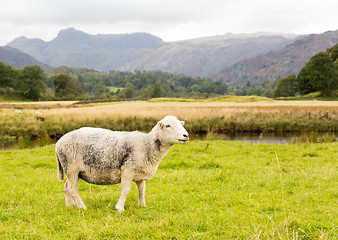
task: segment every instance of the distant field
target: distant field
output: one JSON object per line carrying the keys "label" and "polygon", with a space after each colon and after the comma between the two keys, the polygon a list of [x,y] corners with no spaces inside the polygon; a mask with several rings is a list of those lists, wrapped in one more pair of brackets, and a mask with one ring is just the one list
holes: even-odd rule
{"label": "distant field", "polygon": [[[338,118],[338,102],[304,101],[298,102],[290,101],[238,102],[149,102],[141,101],[139,102],[124,102],[105,105],[98,104],[92,107],[88,107],[84,106],[75,108],[64,108],[59,110],[49,109],[44,110],[43,113],[46,117],[70,117],[76,119],[88,119],[117,118],[135,117],[138,118],[150,118],[159,119],[167,115],[174,115],[186,121],[193,120],[197,120],[215,118],[229,118],[237,114],[305,114],[323,115],[327,112],[333,114]],[[28,109],[27,112],[34,112]]]}
{"label": "distant field", "polygon": [[337,220],[338,209],[337,166],[338,143],[281,145],[240,143],[219,141],[192,141],[187,144],[175,146],[161,163],[153,179],[147,182],[146,197],[147,208],[142,208],[137,205],[137,189],[134,183],[127,199],[124,213],[118,214],[114,207],[120,194],[120,186],[98,186],[79,181],[80,194],[89,210],[85,211],[73,207],[69,208],[65,206],[63,186],[57,179],[57,169],[53,144],[41,148],[9,151],[0,151],[0,239],[296,239],[338,239]]}
{"label": "distant field", "polygon": [[[187,130],[192,133],[236,133],[243,132],[256,133],[313,132],[338,132],[338,101],[279,101],[265,100],[261,98],[239,97],[236,102],[228,99],[206,100],[157,99],[149,101],[110,102],[100,103],[76,104],[72,102],[49,102],[3,103],[0,107],[0,147],[12,144],[21,141],[23,146],[30,146],[31,138],[41,140],[40,146],[52,142],[67,132],[85,126],[100,127],[115,130],[123,130],[130,131],[137,130],[146,132],[151,130],[158,120],[167,115],[174,115],[185,121]],[[39,121],[38,116],[42,116],[45,121]]]}
{"label": "distant field", "polygon": [[37,109],[56,108],[60,108],[69,107],[78,101],[38,101],[40,102],[34,101],[35,102],[29,101],[24,101],[26,102],[20,101],[3,101],[1,102],[0,103],[0,109]]}
{"label": "distant field", "polygon": [[240,101],[238,97],[236,101],[198,101],[194,100],[190,101],[172,100],[165,101],[164,99],[145,101],[93,103],[86,105],[74,105],[75,101],[45,102],[15,102],[3,103],[0,105],[2,109],[13,108],[23,109],[28,113],[32,113],[36,110],[41,109],[44,115],[49,116],[76,115],[80,117],[86,116],[96,118],[111,116],[112,117],[149,117],[160,118],[166,115],[171,114],[187,120],[194,119],[200,119],[208,117],[218,117],[227,116],[236,113],[285,113],[323,113],[327,112],[331,113],[338,112],[338,101],[257,101],[253,102],[247,101]]}
{"label": "distant field", "polygon": [[1,102],[1,104],[6,105],[6,104],[11,105],[27,105],[31,106],[38,105],[36,106],[47,105],[53,105],[51,106],[58,105],[70,105],[77,102],[78,101],[28,101],[24,102],[16,101],[3,101],[5,102]]}
{"label": "distant field", "polygon": [[119,87],[115,87],[109,86],[110,87],[106,87],[108,88],[110,92],[114,92],[114,93],[118,91],[118,90],[122,90],[126,88]]}

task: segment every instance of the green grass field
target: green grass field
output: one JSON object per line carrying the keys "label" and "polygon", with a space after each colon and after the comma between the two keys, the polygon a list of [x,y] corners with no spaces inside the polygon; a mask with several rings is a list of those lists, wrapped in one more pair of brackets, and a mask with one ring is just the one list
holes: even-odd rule
{"label": "green grass field", "polygon": [[0,239],[338,239],[338,202],[337,167],[338,143],[296,144],[288,145],[258,144],[218,141],[192,141],[187,144],[175,146],[164,159],[153,179],[147,182],[146,197],[147,208],[142,208],[137,205],[137,189],[134,183],[127,199],[124,213],[118,214],[114,208],[119,196],[120,186],[98,186],[80,182],[79,186],[80,194],[88,209],[87,211],[65,207],[63,184],[56,178],[57,170],[53,145],[32,149],[0,151]]}

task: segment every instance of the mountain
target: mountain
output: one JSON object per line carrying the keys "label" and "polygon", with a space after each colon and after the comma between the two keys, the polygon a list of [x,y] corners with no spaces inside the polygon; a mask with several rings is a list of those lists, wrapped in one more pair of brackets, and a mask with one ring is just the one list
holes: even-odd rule
{"label": "mountain", "polygon": [[218,72],[223,68],[228,67],[241,60],[277,49],[284,47],[294,41],[293,38],[287,38],[282,36],[261,33],[263,34],[227,34],[222,36],[208,37],[177,42],[169,43],[162,47],[155,50],[136,62],[132,68],[142,70],[160,70],[170,72],[181,73],[192,76],[207,76]]}
{"label": "mountain", "polygon": [[232,86],[240,86],[249,81],[255,84],[265,80],[282,78],[293,74],[297,75],[304,65],[309,61],[312,56],[333,46],[338,43],[338,30],[336,31],[329,31],[322,34],[314,34],[299,38],[297,40],[285,47],[277,50],[270,51],[269,53],[260,55],[240,61],[230,67],[222,69],[219,73],[212,75],[212,79],[225,82]]}
{"label": "mountain", "polygon": [[17,38],[7,45],[17,48],[33,56],[39,60],[47,63],[53,66],[65,65],[75,67],[83,67],[106,71],[113,70],[117,70],[128,71],[136,69],[143,70],[160,70],[175,73],[181,73],[192,76],[207,76],[218,72],[222,69],[244,59],[284,47],[294,41],[295,35],[276,34],[266,33],[242,34],[228,34],[176,42],[165,43],[159,38],[147,33],[119,34],[106,34],[92,35],[70,28],[69,29],[61,30],[56,38],[51,41],[47,42],[37,39],[28,39],[24,37]]}
{"label": "mountain", "polygon": [[258,38],[264,36],[278,36],[286,38],[295,38],[299,35],[293,34],[283,33],[263,32],[258,32],[254,33],[238,33],[240,34],[227,33],[223,35],[210,36],[187,40],[179,41],[182,42],[191,42],[198,43],[212,41],[219,41],[233,39],[249,39]]}
{"label": "mountain", "polygon": [[223,81],[233,86],[239,86],[250,80],[253,84],[266,80],[281,78],[293,74],[297,74],[313,55],[330,47],[338,42],[338,31],[331,31],[320,34],[301,36],[278,33],[227,34],[173,42],[164,42],[159,38],[147,33],[117,34],[103,34],[93,35],[70,28],[60,31],[56,38],[48,42],[38,39],[28,39],[24,37],[17,38],[7,45],[16,48],[52,66],[65,66],[91,68],[102,71],[117,70],[123,71],[142,70],[159,70],[174,73],[180,73],[192,76],[211,76],[213,80]]}
{"label": "mountain", "polygon": [[17,48],[35,57],[41,61],[49,64],[53,66],[68,65],[66,66],[92,68],[105,71],[113,69],[118,70],[127,68],[129,63],[146,55],[165,44],[161,39],[150,34],[146,33],[120,34],[92,35],[71,28],[60,31],[56,38],[48,42],[38,39],[29,39],[22,37],[16,39],[7,44],[8,46]]}
{"label": "mountain", "polygon": [[4,47],[0,47],[0,62],[6,63],[6,64],[17,67],[22,68],[26,66],[37,65],[41,66],[43,68],[47,68],[51,67],[37,60],[31,56],[17,49],[6,46]]}

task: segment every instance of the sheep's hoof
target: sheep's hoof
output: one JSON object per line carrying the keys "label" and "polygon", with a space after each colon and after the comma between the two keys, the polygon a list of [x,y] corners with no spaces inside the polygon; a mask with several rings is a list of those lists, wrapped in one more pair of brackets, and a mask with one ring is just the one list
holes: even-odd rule
{"label": "sheep's hoof", "polygon": [[84,210],[87,210],[86,206],[84,205],[78,207],[81,208]]}
{"label": "sheep's hoof", "polygon": [[125,211],[125,210],[123,206],[121,207],[116,205],[116,207],[115,207],[119,213],[121,213]]}

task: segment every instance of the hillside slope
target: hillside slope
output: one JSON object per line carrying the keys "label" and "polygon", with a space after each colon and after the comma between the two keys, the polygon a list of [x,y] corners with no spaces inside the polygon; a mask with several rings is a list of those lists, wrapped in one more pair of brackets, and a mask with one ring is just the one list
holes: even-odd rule
{"label": "hillside slope", "polygon": [[17,67],[22,68],[26,66],[34,65],[38,65],[44,68],[48,68],[51,67],[37,60],[31,56],[20,51],[20,50],[6,46],[4,47],[0,47],[0,62],[6,63],[6,64]]}
{"label": "hillside slope", "polygon": [[229,67],[222,70],[218,73],[213,75],[212,79],[225,82],[233,86],[238,86],[242,85],[248,81],[255,84],[265,80],[282,78],[293,74],[297,74],[310,59],[314,55],[331,47],[338,43],[338,30],[336,31],[331,31],[320,34],[314,34],[301,38],[290,44],[284,48],[277,50],[273,50],[266,54],[262,54],[239,62]]}
{"label": "hillside slope", "polygon": [[170,72],[183,73],[192,76],[207,76],[219,72],[222,68],[227,67],[241,60],[260,54],[266,53],[274,49],[278,49],[284,47],[293,41],[293,39],[280,36],[251,36],[243,37],[234,35],[232,38],[221,38],[213,37],[171,43],[157,49],[137,62],[134,66],[135,69],[146,70],[160,70]]}

